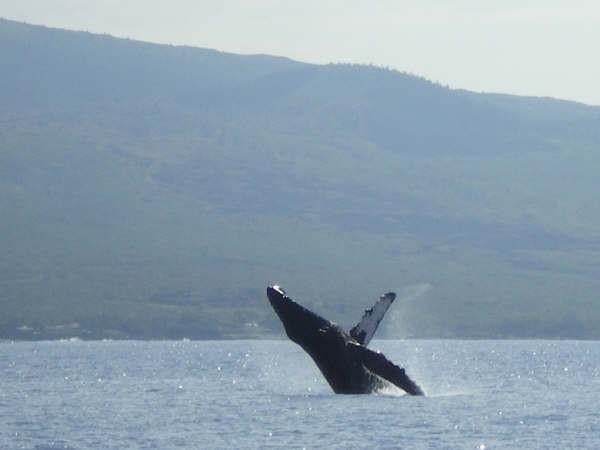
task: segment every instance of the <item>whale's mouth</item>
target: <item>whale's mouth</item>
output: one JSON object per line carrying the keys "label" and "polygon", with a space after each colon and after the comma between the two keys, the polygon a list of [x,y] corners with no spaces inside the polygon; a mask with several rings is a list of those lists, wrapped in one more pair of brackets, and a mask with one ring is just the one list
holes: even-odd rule
{"label": "whale's mouth", "polygon": [[275,291],[281,295],[285,297],[286,296],[286,292],[278,285],[273,285],[271,288]]}
{"label": "whale's mouth", "polygon": [[282,322],[289,338],[296,342],[297,336],[303,335],[331,325],[331,323],[296,302],[288,297],[284,289],[275,284],[267,287],[267,294],[269,302]]}
{"label": "whale's mouth", "polygon": [[275,308],[282,303],[288,298],[284,290],[278,285],[274,285],[267,288],[267,295],[271,305]]}
{"label": "whale's mouth", "polygon": [[278,285],[267,286],[267,295],[269,302],[280,318],[285,324],[286,320],[290,316],[292,305],[294,302],[286,296],[285,290]]}

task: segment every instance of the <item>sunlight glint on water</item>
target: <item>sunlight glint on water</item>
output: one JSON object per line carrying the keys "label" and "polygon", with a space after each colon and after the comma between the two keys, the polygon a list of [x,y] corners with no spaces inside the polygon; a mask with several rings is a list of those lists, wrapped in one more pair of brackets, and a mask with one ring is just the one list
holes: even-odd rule
{"label": "sunlight glint on water", "polygon": [[0,343],[0,448],[13,449],[133,449],[301,447],[381,448],[600,448],[600,347],[597,342],[553,341],[438,341],[377,341],[372,344],[405,369],[427,391],[427,398],[410,397],[390,387],[377,395],[349,396],[334,395],[312,362],[300,348],[287,341],[76,342]]}

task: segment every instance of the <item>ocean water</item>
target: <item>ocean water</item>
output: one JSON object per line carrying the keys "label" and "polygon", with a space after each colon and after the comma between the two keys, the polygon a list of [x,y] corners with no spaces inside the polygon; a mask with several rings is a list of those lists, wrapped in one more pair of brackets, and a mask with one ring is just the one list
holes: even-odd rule
{"label": "ocean water", "polygon": [[376,395],[334,395],[308,356],[294,343],[283,341],[180,341],[146,342],[136,341],[0,343],[0,449],[183,449],[206,448],[322,448],[490,449],[507,448],[600,449],[600,343],[573,341],[468,341],[432,340],[374,341],[371,346],[384,352],[391,360],[400,365],[427,391],[427,397],[410,397],[393,388]]}

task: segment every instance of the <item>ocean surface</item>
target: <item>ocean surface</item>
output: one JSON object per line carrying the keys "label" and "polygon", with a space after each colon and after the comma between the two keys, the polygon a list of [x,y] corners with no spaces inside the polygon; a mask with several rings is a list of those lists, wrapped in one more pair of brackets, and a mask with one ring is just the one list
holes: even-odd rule
{"label": "ocean surface", "polygon": [[427,397],[409,397],[392,388],[375,395],[334,395],[311,360],[299,347],[288,341],[101,341],[94,342],[72,341],[0,343],[0,449],[114,449],[321,448],[490,449],[506,448],[557,449],[600,449],[600,343],[576,341],[467,341],[433,340],[374,341],[370,346],[382,351],[425,389]]}

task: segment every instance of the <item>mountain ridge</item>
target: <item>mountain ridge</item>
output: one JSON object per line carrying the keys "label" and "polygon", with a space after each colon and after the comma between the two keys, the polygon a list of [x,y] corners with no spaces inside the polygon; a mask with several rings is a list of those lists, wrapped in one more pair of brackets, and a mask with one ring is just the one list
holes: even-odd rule
{"label": "mountain ridge", "polygon": [[599,337],[595,324],[600,317],[597,274],[600,251],[600,205],[596,197],[600,164],[600,108],[561,100],[478,93],[448,88],[416,76],[372,66],[340,64],[314,65],[278,57],[238,55],[31,26],[0,20],[2,47],[0,97],[0,196],[2,248],[0,337],[30,339],[75,335],[86,338],[212,338],[272,336],[280,332],[263,296],[266,283],[277,282],[310,307],[349,326],[386,290],[403,291],[382,337]]}

